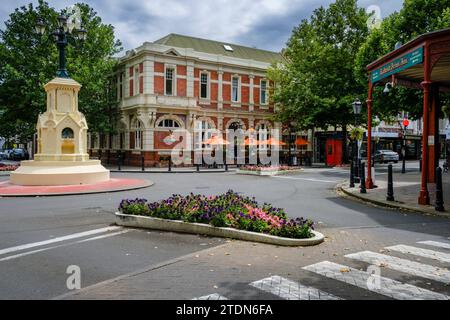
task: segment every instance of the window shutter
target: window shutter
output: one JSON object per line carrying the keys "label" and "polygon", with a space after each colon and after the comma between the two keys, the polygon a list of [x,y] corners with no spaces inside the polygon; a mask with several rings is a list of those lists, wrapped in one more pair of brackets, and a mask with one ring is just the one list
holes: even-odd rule
{"label": "window shutter", "polygon": [[130,79],[129,82],[129,93],[130,97],[134,95],[133,90],[134,87],[134,83],[133,79]]}

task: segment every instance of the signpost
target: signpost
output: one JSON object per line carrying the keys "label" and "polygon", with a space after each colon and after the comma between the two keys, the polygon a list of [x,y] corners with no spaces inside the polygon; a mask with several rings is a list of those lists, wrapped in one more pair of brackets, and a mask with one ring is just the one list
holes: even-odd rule
{"label": "signpost", "polygon": [[420,47],[386,64],[375,70],[371,74],[371,78],[372,84],[399,72],[409,68],[415,65],[423,63],[424,53],[424,48]]}

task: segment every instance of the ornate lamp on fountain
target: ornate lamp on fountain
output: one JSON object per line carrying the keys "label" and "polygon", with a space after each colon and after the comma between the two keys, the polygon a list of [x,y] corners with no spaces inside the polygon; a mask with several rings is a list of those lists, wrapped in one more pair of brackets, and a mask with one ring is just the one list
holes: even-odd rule
{"label": "ornate lamp on fountain", "polygon": [[[88,127],[84,115],[78,111],[78,93],[81,87],[79,83],[69,77],[66,67],[65,49],[68,44],[68,38],[83,41],[86,37],[86,31],[80,27],[75,29],[77,24],[62,15],[58,19],[58,29],[52,34],[55,38],[59,53],[59,69],[56,77],[44,86],[47,96],[47,110],[39,116],[37,123],[37,151],[33,160],[21,162],[21,166],[11,174],[11,183],[19,185],[72,185],[97,183],[110,180],[110,172],[103,167],[99,160],[90,160],[87,151],[87,133]],[[40,19],[36,25],[36,31],[42,35],[45,31],[45,25]]]}

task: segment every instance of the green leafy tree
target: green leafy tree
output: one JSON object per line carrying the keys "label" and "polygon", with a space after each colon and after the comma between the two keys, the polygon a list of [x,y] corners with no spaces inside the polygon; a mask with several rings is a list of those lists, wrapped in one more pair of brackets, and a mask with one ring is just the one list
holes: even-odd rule
{"label": "green leafy tree", "polygon": [[[38,114],[46,109],[46,98],[43,85],[55,77],[58,66],[58,55],[54,40],[50,32],[56,29],[58,12],[44,1],[40,0],[35,8],[31,3],[16,9],[5,23],[6,27],[0,31],[0,95],[0,136],[17,139],[21,142],[29,141],[34,133]],[[112,116],[114,108],[111,97],[112,92],[108,89],[111,75],[116,64],[113,56],[121,50],[121,42],[115,39],[113,26],[104,24],[95,11],[86,4],[77,4],[82,14],[82,23],[87,32],[87,38],[85,42],[75,41],[67,47],[67,57],[68,71],[71,77],[83,85],[79,97],[79,108],[86,116],[91,131],[98,132],[112,132],[114,129]],[[43,19],[47,27],[46,35],[40,36],[35,31],[35,25],[39,18]]]}
{"label": "green leafy tree", "polygon": [[354,62],[360,47],[365,41],[368,34],[367,21],[368,17],[364,9],[357,7],[357,0],[338,0],[327,8],[321,7],[315,10],[310,19],[305,19],[294,29],[286,47],[283,51],[286,61],[282,63],[274,64],[269,71],[269,76],[276,84],[272,94],[273,101],[279,106],[277,116],[278,120],[283,121],[290,119],[295,121],[300,129],[307,129],[317,127],[325,129],[329,126],[342,128],[344,132],[344,161],[346,157],[347,125],[352,122],[353,117],[351,104],[357,96],[362,97],[365,88],[355,79],[354,68]]}

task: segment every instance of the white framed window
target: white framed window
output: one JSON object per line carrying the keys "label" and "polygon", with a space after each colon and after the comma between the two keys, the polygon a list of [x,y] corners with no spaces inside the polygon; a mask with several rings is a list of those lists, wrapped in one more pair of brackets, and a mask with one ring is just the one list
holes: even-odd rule
{"label": "white framed window", "polygon": [[136,122],[135,135],[135,149],[143,149],[143,133],[141,123],[142,122],[138,121]]}
{"label": "white framed window", "polygon": [[158,127],[161,128],[180,128],[180,124],[175,120],[171,119],[164,119],[160,121],[159,120]]}
{"label": "white framed window", "polygon": [[[267,125],[265,123],[261,123],[256,127],[257,139],[259,141],[265,141],[269,139],[270,137],[269,129]],[[258,148],[265,150],[263,149],[267,149],[267,145],[265,144],[259,144]]]}
{"label": "white framed window", "polygon": [[231,80],[231,101],[234,102],[239,102],[240,100],[240,77],[238,76],[233,76]]}
{"label": "white framed window", "polygon": [[196,120],[195,127],[195,149],[212,149],[211,145],[208,145],[201,143],[211,138],[213,134],[214,130],[214,126],[213,125],[210,121],[204,120]]}
{"label": "white framed window", "polygon": [[165,70],[165,95],[172,96],[176,95],[175,94],[175,69],[173,66],[167,66]]}
{"label": "white framed window", "polygon": [[263,79],[260,82],[260,104],[263,105],[267,105],[268,103],[268,95],[267,80]]}
{"label": "white framed window", "polygon": [[200,98],[203,99],[209,99],[210,95],[210,84],[209,73],[205,71],[200,73]]}

